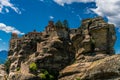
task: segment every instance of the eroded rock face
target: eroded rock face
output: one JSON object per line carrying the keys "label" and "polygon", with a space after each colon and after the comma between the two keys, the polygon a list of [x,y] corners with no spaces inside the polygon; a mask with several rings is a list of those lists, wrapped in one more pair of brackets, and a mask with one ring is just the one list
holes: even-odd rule
{"label": "eroded rock face", "polygon": [[106,23],[103,19],[102,17],[98,17],[96,18],[83,20],[82,23],[81,27],[78,29],[76,35],[74,35],[73,39],[72,37],[74,48],[75,46],[76,52],[76,57],[80,57],[78,56],[82,54],[87,54],[88,56],[88,54],[92,55],[101,53],[104,54],[115,54],[113,47],[116,40],[116,36],[115,32],[114,25]]}
{"label": "eroded rock face", "polygon": [[7,80],[8,76],[5,70],[5,66],[4,65],[0,65],[0,80]]}
{"label": "eroded rock face", "polygon": [[[116,55],[112,56],[109,56],[105,58],[98,60],[89,62],[75,63],[67,67],[60,72],[60,79],[58,80],[73,80],[79,78],[82,80],[119,80],[120,78],[120,55]],[[96,57],[95,55],[94,58]]]}
{"label": "eroded rock face", "polygon": [[[41,71],[41,69],[45,69],[49,71],[54,71],[52,72],[59,73],[60,71],[59,79],[61,80],[73,80],[79,77],[82,79],[87,80],[85,79],[91,80],[94,75],[102,74],[97,72],[98,69],[96,68],[98,65],[97,61],[103,61],[99,64],[104,65],[104,60],[112,54],[114,54],[114,50],[113,48],[116,38],[114,27],[114,25],[109,24],[104,21],[101,17],[97,17],[99,18],[87,19],[82,21],[82,26],[78,29],[71,29],[69,30],[63,27],[58,29],[54,26],[54,22],[50,21],[44,32],[38,32],[34,31],[27,34],[20,38],[14,33],[13,35],[12,33],[12,38],[10,41],[10,49],[8,59],[10,61],[9,76],[9,80],[40,80],[40,77],[38,76]],[[35,72],[31,72],[30,69],[30,64],[34,62],[37,66],[37,70]],[[117,62],[116,58],[110,57],[110,61],[116,60]],[[96,69],[96,73],[95,73],[91,70],[95,68]],[[55,80],[57,80],[58,79],[58,75],[57,75]],[[100,77],[95,77],[96,80]],[[110,64],[110,63],[111,62],[107,63]],[[92,73],[93,72],[93,74],[89,74]],[[99,67],[100,68],[103,66]],[[113,67],[115,66],[110,66]]]}
{"label": "eroded rock face", "polygon": [[[49,24],[47,28],[45,29],[48,30],[42,33],[41,34],[35,31],[27,34],[24,37],[20,38],[19,38],[13,35],[13,36],[10,42],[12,42],[10,46],[11,46],[9,53],[9,57],[8,57],[11,62],[10,67],[9,79],[12,80],[12,79],[16,80],[18,78],[24,80],[26,78],[30,78],[30,75],[32,74],[34,75],[32,78],[34,77],[34,78],[38,77],[38,76],[41,71],[41,69],[44,69],[56,72],[57,73],[65,67],[73,62],[75,58],[75,52],[70,40],[68,30],[64,29],[64,28],[57,30],[56,27],[53,26],[53,24]],[[37,72],[36,70],[35,74],[30,72],[29,67],[32,62],[34,62],[37,66]],[[52,29],[50,29],[51,27],[52,25]],[[29,74],[28,76],[25,74]],[[26,71],[23,70],[25,69]],[[24,75],[26,76],[21,76]],[[34,40],[33,38],[34,36]],[[18,77],[15,77],[16,76]]]}

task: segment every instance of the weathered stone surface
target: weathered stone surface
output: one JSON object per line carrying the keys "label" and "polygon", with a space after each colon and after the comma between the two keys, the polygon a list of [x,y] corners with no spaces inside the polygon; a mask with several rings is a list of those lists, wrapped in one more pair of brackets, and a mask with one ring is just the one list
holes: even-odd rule
{"label": "weathered stone surface", "polygon": [[[13,40],[13,37],[10,42],[11,42],[10,46],[11,46],[9,53],[9,57],[8,57],[11,62],[10,68],[9,79],[12,80],[12,79],[16,80],[18,78],[23,80],[28,77],[29,79],[29,75],[22,76],[22,75],[27,74],[34,74],[29,71],[29,65],[33,62],[37,64],[37,68],[38,70],[36,72],[37,76],[39,74],[41,69],[51,70],[52,71],[57,72],[59,71],[71,63],[75,58],[75,52],[73,47],[70,41],[70,39],[69,35],[68,30],[67,30],[63,28],[59,29],[59,30],[54,26],[52,22],[49,22],[49,24],[46,28],[46,31],[42,33],[41,33],[42,35],[40,36],[40,33],[36,32],[36,31],[28,33],[24,37],[20,38],[16,37],[16,34]],[[20,72],[18,73],[17,69],[20,68]],[[23,70],[25,69],[26,71]],[[39,35],[40,37],[38,37]],[[34,40],[33,38],[34,36]],[[17,77],[14,77],[15,76]]]}
{"label": "weathered stone surface", "polygon": [[82,23],[81,27],[78,30],[76,34],[76,35],[73,36],[72,41],[73,39],[73,44],[76,50],[76,57],[80,57],[78,56],[82,54],[92,55],[101,53],[106,54],[114,54],[114,50],[113,47],[116,40],[116,36],[115,32],[114,25],[106,23],[102,18],[103,17],[98,17],[96,18],[83,20]]}
{"label": "weathered stone surface", "polygon": [[11,72],[9,75],[9,80],[39,80],[35,75],[28,73],[30,74],[25,74],[18,72]]}
{"label": "weathered stone surface", "polygon": [[[41,69],[45,69],[49,71],[52,71],[56,73],[60,72],[59,80],[74,80],[79,77],[82,79],[87,80],[92,80],[93,78],[97,80],[100,76],[97,75],[100,74],[101,76],[101,72],[99,73],[99,69],[105,66],[99,66],[101,65],[105,65],[104,62],[110,57],[110,61],[107,63],[105,63],[109,65],[111,61],[113,65],[113,59],[115,59],[116,63],[118,59],[114,58],[115,57],[116,56],[111,57],[110,56],[115,53],[113,48],[116,38],[114,27],[114,25],[106,23],[101,17],[97,17],[99,18],[87,19],[82,21],[82,26],[78,29],[71,29],[69,30],[63,27],[58,28],[54,25],[53,21],[50,21],[44,32],[38,32],[34,31],[24,35],[24,36],[19,38],[14,32],[10,41],[10,48],[8,58],[9,62],[10,60],[9,76],[9,80],[39,80],[38,74],[39,75],[41,71]],[[37,69],[35,72],[31,72],[29,68],[31,63],[35,63],[37,65]],[[111,66],[110,70],[114,69],[114,66]],[[99,77],[94,77],[92,76],[96,75]],[[113,73],[117,74],[116,73],[115,70]],[[98,62],[100,61],[100,65],[98,65],[99,63]],[[94,69],[96,70],[94,74]],[[58,76],[59,75],[56,76],[56,80]],[[116,57],[118,57],[117,54]],[[111,77],[111,72],[110,75]]]}
{"label": "weathered stone surface", "polygon": [[119,80],[120,78],[120,55],[116,55],[112,56],[109,56],[103,59],[98,60],[94,61],[81,63],[79,62],[80,63],[75,63],[67,67],[60,72],[60,79],[58,80],[75,80],[76,78],[80,78],[82,80]]}
{"label": "weathered stone surface", "polygon": [[8,76],[5,70],[5,66],[4,65],[0,65],[0,80],[7,80]]}

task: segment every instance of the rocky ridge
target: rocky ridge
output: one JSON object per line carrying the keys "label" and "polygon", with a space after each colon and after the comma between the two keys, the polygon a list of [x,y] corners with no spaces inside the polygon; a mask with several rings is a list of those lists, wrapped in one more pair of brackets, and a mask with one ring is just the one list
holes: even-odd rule
{"label": "rocky ridge", "polygon": [[6,70],[8,74],[7,78],[10,80],[81,80],[79,79],[86,80],[104,80],[102,79],[108,80],[112,80],[116,79],[116,80],[120,79],[120,63],[120,57],[119,55],[115,55],[115,52],[113,47],[116,40],[116,35],[114,25],[106,23],[103,19],[102,17],[95,17],[97,18],[87,19],[83,20],[81,25],[80,28],[76,29],[70,29],[64,26],[54,25],[53,21],[50,21],[44,32],[38,32],[34,31],[24,35],[24,36],[20,37],[15,33],[13,33],[10,42],[10,48],[8,58],[9,65]]}

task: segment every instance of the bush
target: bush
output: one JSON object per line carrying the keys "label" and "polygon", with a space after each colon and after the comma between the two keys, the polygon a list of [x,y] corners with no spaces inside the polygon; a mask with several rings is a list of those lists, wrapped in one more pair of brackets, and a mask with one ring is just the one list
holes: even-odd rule
{"label": "bush", "polygon": [[55,80],[54,76],[50,74],[47,70],[43,69],[41,69],[41,73],[37,76],[40,77],[41,80]]}
{"label": "bush", "polygon": [[19,71],[20,69],[20,67],[16,67],[18,68],[15,70]]}
{"label": "bush", "polygon": [[31,63],[29,67],[30,71],[35,73],[37,71],[37,67],[36,63],[32,62],[34,63]]}
{"label": "bush", "polygon": [[4,65],[5,65],[6,72],[9,73],[10,64],[11,64],[10,60],[7,60]]}
{"label": "bush", "polygon": [[46,78],[46,75],[42,73],[41,72],[38,76],[43,80],[47,79]]}
{"label": "bush", "polygon": [[46,69],[44,72],[45,75],[49,75],[48,71]]}
{"label": "bush", "polygon": [[49,75],[49,79],[52,80],[54,80],[54,76],[53,75]]}
{"label": "bush", "polygon": [[76,80],[82,80],[80,78],[76,78]]}

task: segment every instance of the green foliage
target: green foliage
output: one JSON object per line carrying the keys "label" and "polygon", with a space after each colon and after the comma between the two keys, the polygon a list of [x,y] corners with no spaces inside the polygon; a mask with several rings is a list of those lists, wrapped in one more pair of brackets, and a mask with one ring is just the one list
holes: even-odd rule
{"label": "green foliage", "polygon": [[53,75],[50,74],[47,70],[43,69],[42,69],[40,74],[37,76],[41,78],[39,79],[46,80],[55,80]]}
{"label": "green foliage", "polygon": [[5,65],[6,72],[9,73],[9,69],[11,64],[10,60],[7,60],[4,65]]}
{"label": "green foliage", "polygon": [[49,75],[49,80],[54,80],[54,76],[53,75]]}
{"label": "green foliage", "polygon": [[44,69],[39,70],[42,72],[40,73],[43,73],[47,70]]}
{"label": "green foliage", "polygon": [[36,62],[35,64],[34,62],[30,64],[29,68],[31,72],[36,72],[37,71],[37,67]]}
{"label": "green foliage", "polygon": [[82,80],[80,78],[76,78],[76,80]]}
{"label": "green foliage", "polygon": [[67,20],[64,20],[62,23],[59,19],[55,24],[56,28],[61,29],[69,30],[69,25]]}
{"label": "green foliage", "polygon": [[58,20],[55,25],[55,26],[59,28],[63,27],[63,25],[61,21],[59,20]]}
{"label": "green foliage", "polygon": [[67,20],[64,20],[63,23],[63,27],[68,28],[69,28],[69,25]]}
{"label": "green foliage", "polygon": [[43,80],[47,79],[46,78],[46,75],[44,73],[40,73],[38,76]]}
{"label": "green foliage", "polygon": [[47,70],[43,73],[46,75],[49,75],[48,71]]}
{"label": "green foliage", "polygon": [[20,69],[20,67],[16,67],[18,68],[15,70],[19,71]]}

